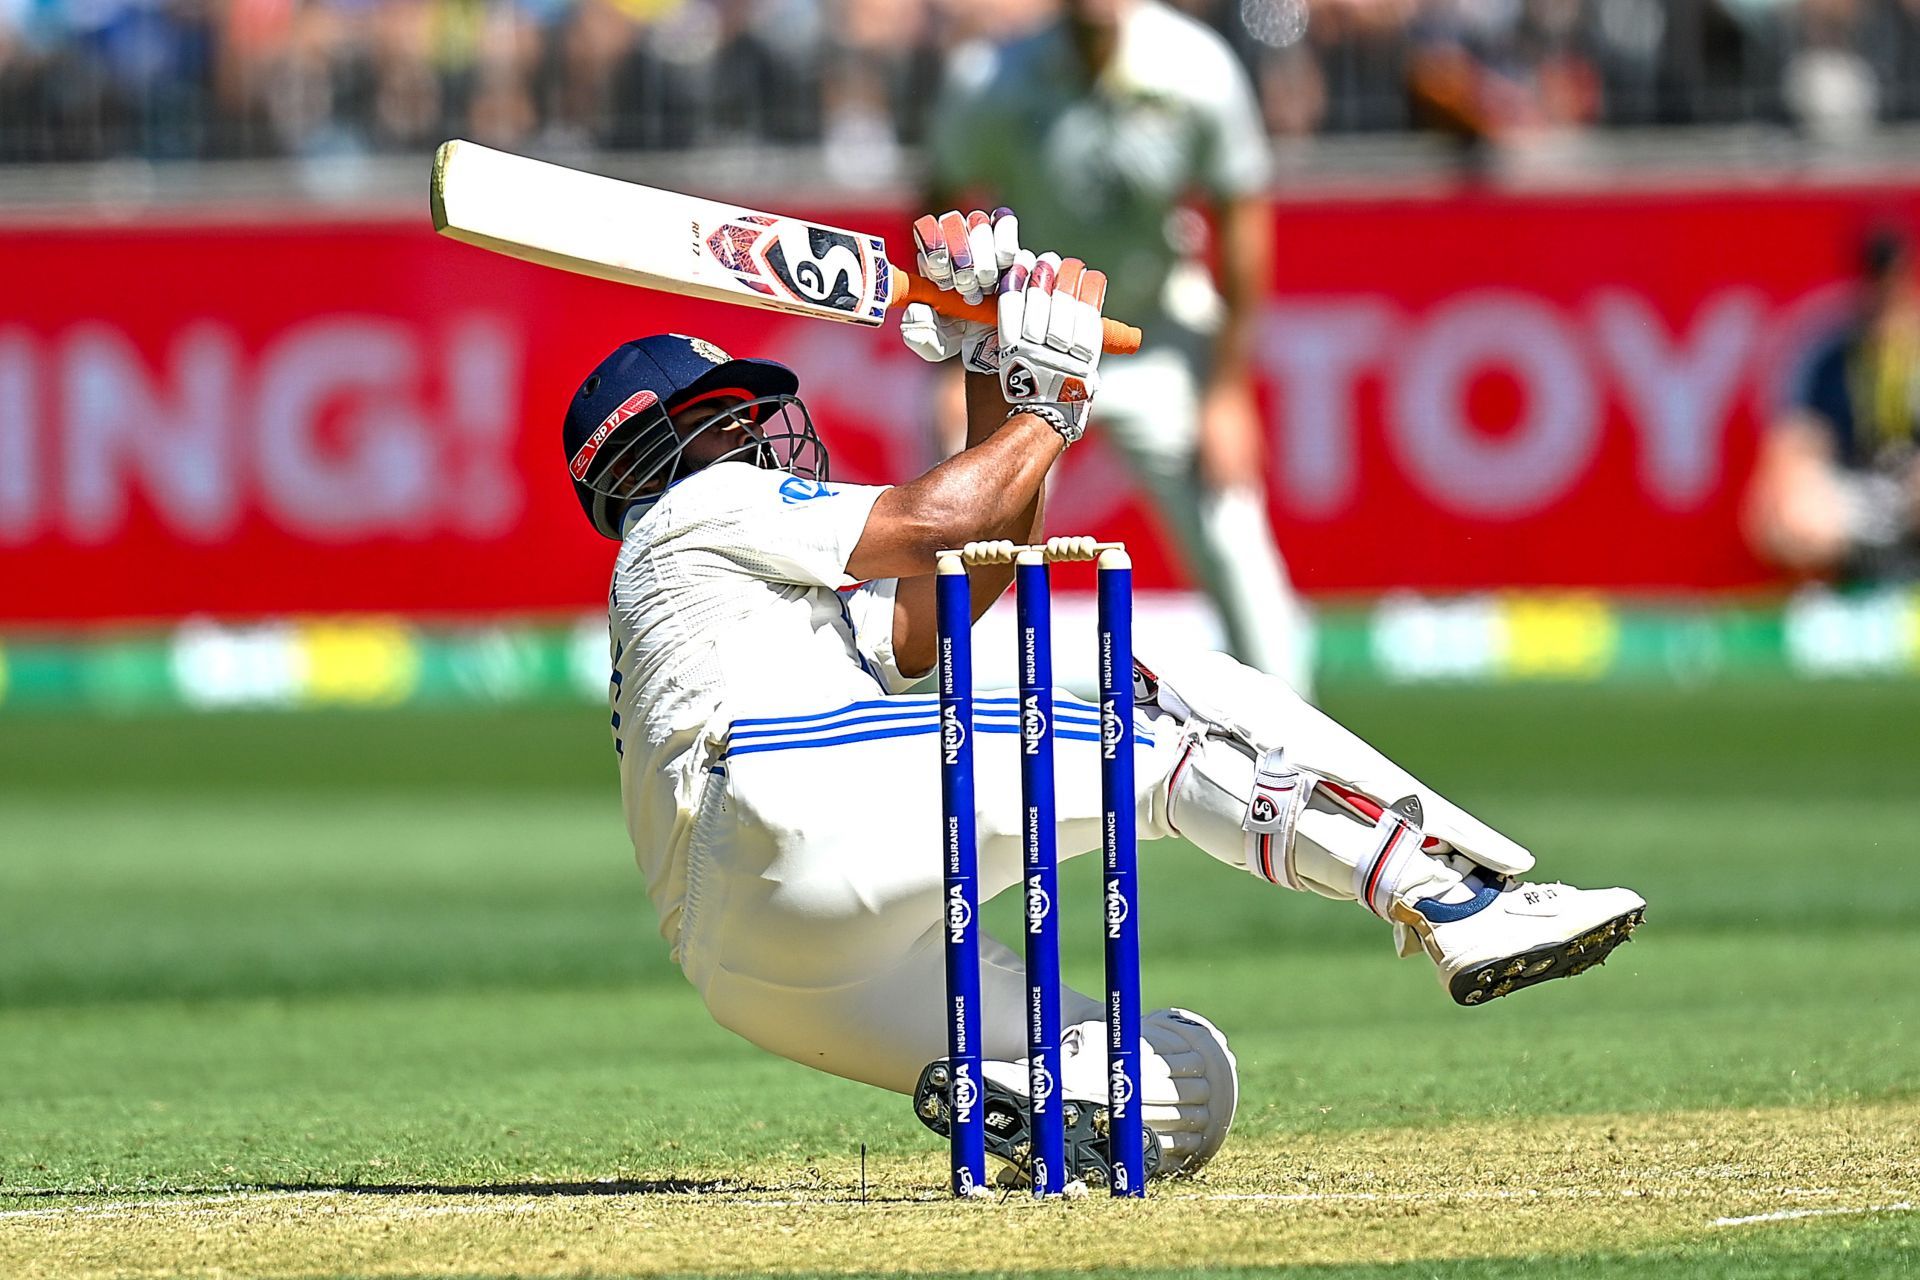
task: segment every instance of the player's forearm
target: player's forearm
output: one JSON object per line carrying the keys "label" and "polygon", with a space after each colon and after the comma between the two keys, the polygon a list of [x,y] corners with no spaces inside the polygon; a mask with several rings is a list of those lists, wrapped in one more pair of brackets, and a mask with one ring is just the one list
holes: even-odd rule
{"label": "player's forearm", "polygon": [[993,375],[967,371],[965,375],[965,399],[967,422],[965,447],[970,448],[989,440],[1007,419],[1008,405],[998,379]]}
{"label": "player's forearm", "polygon": [[933,527],[942,531],[933,538],[925,566],[933,568],[932,552],[972,541],[1009,538],[1025,540],[1035,531],[1046,473],[1065,447],[1059,435],[1045,421],[1026,413],[1007,418],[1004,403],[999,409],[1000,422],[988,431],[984,439],[921,478],[926,490],[915,495]]}
{"label": "player's forearm", "polygon": [[[1046,471],[1064,447],[1056,431],[1039,419],[1025,413],[1005,420],[988,439],[947,460],[919,479],[884,493],[874,511],[886,533],[876,534],[873,519],[849,563],[848,574],[860,578],[898,577],[893,630],[894,658],[901,672],[913,677],[929,672],[936,658],[937,634],[934,569],[937,551],[991,538],[1031,541],[1039,531]],[[979,618],[1012,580],[1012,567],[980,566],[969,573],[973,617]]]}
{"label": "player's forearm", "polygon": [[913,577],[934,572],[937,551],[980,540],[1028,536],[1038,518],[1038,497],[1047,472],[1065,446],[1059,434],[1042,419],[1029,414],[1017,414],[1003,422],[987,439],[940,463],[925,474],[882,495],[849,562],[848,573],[855,578]]}
{"label": "player's forearm", "polygon": [[[1007,420],[1008,406],[997,377],[969,372],[966,376],[968,419],[967,446],[972,447],[991,438]],[[986,538],[1031,542],[1039,535],[1046,487],[1043,480],[1026,506],[1002,526],[987,533]],[[1012,567],[982,566],[969,575],[973,616],[979,618],[1005,590],[1012,580]]]}
{"label": "player's forearm", "polygon": [[[1003,539],[1025,544],[1032,544],[1039,540],[1043,526],[1046,486],[1043,472],[1042,479],[1027,504],[1005,524],[986,535],[991,539]],[[1015,575],[1014,565],[988,565],[974,568],[969,574],[972,617],[977,621],[1009,587]]]}

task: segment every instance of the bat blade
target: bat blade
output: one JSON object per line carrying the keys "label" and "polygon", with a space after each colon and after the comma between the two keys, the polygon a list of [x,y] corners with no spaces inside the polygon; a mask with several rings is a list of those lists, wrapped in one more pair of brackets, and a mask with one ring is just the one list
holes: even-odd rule
{"label": "bat blade", "polygon": [[433,167],[431,206],[436,231],[453,239],[534,263],[627,284],[716,301],[870,326],[881,324],[891,299],[894,273],[879,237],[608,178],[454,139],[439,147]]}
{"label": "bat blade", "polygon": [[[991,325],[998,320],[993,298],[971,304],[889,264],[881,237],[595,175],[455,139],[442,144],[435,155],[431,186],[431,210],[436,230],[450,238],[530,262],[621,283],[715,301],[867,326],[879,326],[889,308],[923,300],[939,312]],[[1130,354],[1139,348],[1141,331],[1109,317],[1103,320],[1105,351]]]}

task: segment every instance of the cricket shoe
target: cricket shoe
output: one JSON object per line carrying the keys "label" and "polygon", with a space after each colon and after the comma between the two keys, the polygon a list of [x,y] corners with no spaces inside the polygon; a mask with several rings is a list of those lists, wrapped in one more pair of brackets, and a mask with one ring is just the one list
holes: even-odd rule
{"label": "cricket shoe", "polygon": [[1475,879],[1467,883],[1474,896],[1468,901],[1450,903],[1431,898],[1413,905],[1405,920],[1438,968],[1439,979],[1459,1005],[1475,1006],[1542,982],[1575,976],[1601,963],[1643,923],[1646,903],[1637,893],[1621,888],[1586,890],[1560,883],[1531,883],[1509,880],[1486,884]]}
{"label": "cricket shoe", "polygon": [[[1032,1139],[1025,1089],[1011,1087],[995,1076],[1025,1076],[1023,1065],[988,1061],[983,1070],[985,1153],[1003,1166],[996,1180],[1001,1187],[1023,1188],[1032,1186]],[[1063,1114],[1068,1181],[1102,1188],[1111,1185],[1112,1169],[1109,1161],[1108,1108],[1104,1101],[1064,1098]],[[933,1061],[922,1071],[914,1093],[914,1112],[927,1128],[943,1138],[951,1137],[951,1072],[945,1059]],[[1161,1162],[1161,1145],[1152,1128],[1143,1129],[1143,1155],[1146,1178],[1155,1178]]]}

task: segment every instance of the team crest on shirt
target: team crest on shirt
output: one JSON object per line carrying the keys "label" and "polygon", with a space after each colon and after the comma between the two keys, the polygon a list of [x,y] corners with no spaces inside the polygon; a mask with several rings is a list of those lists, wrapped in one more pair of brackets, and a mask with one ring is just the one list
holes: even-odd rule
{"label": "team crest on shirt", "polygon": [[779,492],[784,503],[791,505],[815,499],[834,496],[837,491],[815,480],[803,477],[795,476],[784,480],[779,487]]}

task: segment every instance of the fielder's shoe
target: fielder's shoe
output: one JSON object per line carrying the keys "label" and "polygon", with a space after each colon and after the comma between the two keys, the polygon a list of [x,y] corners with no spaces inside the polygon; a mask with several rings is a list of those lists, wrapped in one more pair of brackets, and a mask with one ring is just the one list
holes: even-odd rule
{"label": "fielder's shoe", "polygon": [[[1009,1068],[1015,1065],[989,1062],[983,1071],[985,1144],[988,1156],[1004,1165],[997,1180],[1002,1187],[1031,1187],[1031,1142],[1025,1092],[1002,1083],[995,1068]],[[1104,1100],[1096,1102],[1068,1097],[1063,1108],[1068,1179],[1096,1187],[1110,1186],[1108,1110]],[[921,1074],[914,1093],[914,1112],[926,1127],[943,1138],[951,1136],[950,1073],[945,1058],[929,1064]],[[1160,1142],[1150,1127],[1143,1132],[1143,1157],[1147,1179],[1155,1178],[1161,1159]]]}
{"label": "fielder's shoe", "polygon": [[1645,902],[1639,895],[1623,888],[1586,890],[1563,884],[1518,882],[1483,883],[1470,880],[1471,900],[1450,903],[1431,898],[1415,905],[1409,925],[1438,967],[1440,981],[1459,1004],[1472,1006],[1545,981],[1574,976],[1601,963],[1644,921]]}

